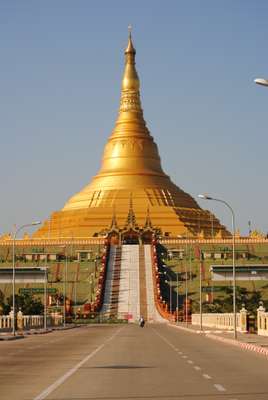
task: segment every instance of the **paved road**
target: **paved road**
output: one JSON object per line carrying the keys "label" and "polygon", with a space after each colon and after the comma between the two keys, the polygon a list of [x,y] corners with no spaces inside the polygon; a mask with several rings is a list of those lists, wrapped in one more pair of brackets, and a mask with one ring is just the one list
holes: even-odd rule
{"label": "paved road", "polygon": [[146,400],[150,399],[161,400],[187,399],[194,400],[268,400],[268,360],[261,355],[245,351],[225,344],[221,344],[210,339],[163,325],[147,325],[143,330],[135,325],[93,326],[29,337],[20,341],[0,342],[0,400],[8,400],[79,400],[83,399],[98,400]]}

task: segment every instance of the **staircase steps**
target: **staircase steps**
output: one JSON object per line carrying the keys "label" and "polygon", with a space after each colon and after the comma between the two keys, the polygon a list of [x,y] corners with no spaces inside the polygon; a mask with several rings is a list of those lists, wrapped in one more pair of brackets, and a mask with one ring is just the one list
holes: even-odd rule
{"label": "staircase steps", "polygon": [[141,315],[149,322],[167,322],[159,314],[155,305],[154,299],[153,265],[150,245],[123,245],[121,246],[111,246],[106,278],[104,299],[102,311],[108,316],[115,315],[119,318],[126,318],[131,322],[136,322]]}

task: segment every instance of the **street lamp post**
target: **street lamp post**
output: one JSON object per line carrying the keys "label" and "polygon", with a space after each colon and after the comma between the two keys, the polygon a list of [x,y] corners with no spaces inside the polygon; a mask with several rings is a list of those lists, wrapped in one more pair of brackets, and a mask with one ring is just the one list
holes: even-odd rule
{"label": "street lamp post", "polygon": [[94,277],[94,273],[91,273],[90,276],[90,281],[89,279],[90,285],[90,300],[92,304],[93,301],[93,289],[94,285],[93,287]]}
{"label": "street lamp post", "polygon": [[15,307],[15,247],[17,234],[23,229],[27,227],[29,227],[41,224],[40,220],[36,222],[34,222],[27,224],[21,225],[14,233],[13,237],[12,254],[12,268],[13,272],[12,281],[12,294],[13,302],[12,300],[13,310],[13,323],[12,332],[15,337],[16,332],[15,325],[15,314],[16,316]]}
{"label": "street lamp post", "polygon": [[97,272],[98,266],[97,262],[98,264],[97,254],[94,261],[94,278],[98,277],[97,276]]}
{"label": "street lamp post", "polygon": [[63,325],[65,328],[66,324],[66,285],[67,275],[68,263],[67,250],[67,246],[65,246],[65,260],[64,277],[64,306],[63,321]]}
{"label": "street lamp post", "polygon": [[187,261],[186,259],[185,268],[185,313],[186,325],[188,325],[188,272],[187,265]]}
{"label": "street lamp post", "polygon": [[169,283],[169,301],[170,314],[172,314],[172,288],[171,283],[172,281],[170,277],[166,271],[164,273],[168,279],[169,281],[169,282],[166,280],[165,279],[165,283]]}
{"label": "street lamp post", "polygon": [[[44,308],[43,310],[44,314],[44,318],[43,325],[45,332],[47,328],[47,284],[48,280],[47,269],[47,263],[46,266],[41,268],[44,272],[44,295],[43,299],[44,303]],[[46,256],[46,260],[47,262],[47,258]]]}
{"label": "street lamp post", "polygon": [[60,246],[60,247],[64,249],[65,258],[64,271],[64,283],[63,292],[64,290],[63,297],[64,297],[63,302],[63,325],[65,328],[66,324],[66,285],[68,269],[68,265],[67,248],[67,243],[66,245]]}
{"label": "street lamp post", "polygon": [[[232,218],[232,253],[233,285],[233,316],[234,322],[233,320],[234,334],[234,339],[237,339],[237,333],[236,312],[236,280],[235,259],[235,216],[234,212],[232,208],[225,200],[214,198],[210,196],[203,194],[199,194],[198,197],[203,199],[208,200],[216,201],[222,203],[230,210]],[[268,87],[268,83],[267,81],[267,85]]]}
{"label": "street lamp post", "polygon": [[44,328],[46,331],[47,327],[47,267],[45,267],[45,275],[44,292]]}
{"label": "street lamp post", "polygon": [[178,322],[178,314],[179,298],[179,282],[178,278],[179,272],[178,270],[176,273],[176,284],[177,288],[176,299],[176,314],[177,324]]}
{"label": "street lamp post", "polygon": [[77,317],[77,288],[78,274],[78,270],[76,269],[75,277],[74,286],[74,302],[75,308],[74,306],[75,321]]}
{"label": "street lamp post", "polygon": [[202,306],[202,251],[200,251],[200,263],[199,280],[199,296],[200,314],[200,331],[204,330],[203,329],[203,325]]}

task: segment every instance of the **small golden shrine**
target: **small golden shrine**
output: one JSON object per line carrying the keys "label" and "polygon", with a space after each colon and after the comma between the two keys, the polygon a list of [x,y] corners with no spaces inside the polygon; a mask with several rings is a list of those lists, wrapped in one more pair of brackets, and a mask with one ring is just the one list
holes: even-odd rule
{"label": "small golden shrine", "polygon": [[[62,210],[54,212],[51,216],[32,237],[36,238],[79,237],[90,237],[100,235],[109,228],[114,217],[114,211],[116,207],[116,225],[122,230],[129,212],[129,206],[131,198],[131,207],[135,212],[135,220],[136,226],[144,226],[144,222],[148,216],[148,207],[150,211],[150,223],[161,231],[163,236],[176,236],[199,237],[202,231],[202,237],[211,237],[211,223],[213,219],[213,232],[223,237],[230,236],[225,227],[221,225],[218,219],[207,210],[203,210],[191,196],[175,185],[162,169],[158,148],[145,123],[140,97],[140,82],[135,66],[135,51],[130,32],[128,44],[125,53],[125,68],[122,81],[121,99],[118,117],[114,129],[109,137],[104,150],[101,167],[97,175],[81,191],[70,198],[65,205]],[[137,227],[133,226],[133,236]]]}

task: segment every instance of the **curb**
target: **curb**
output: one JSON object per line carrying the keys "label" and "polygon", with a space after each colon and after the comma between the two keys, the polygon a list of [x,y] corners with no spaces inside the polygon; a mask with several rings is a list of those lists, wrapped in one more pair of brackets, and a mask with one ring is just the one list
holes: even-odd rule
{"label": "curb", "polygon": [[18,335],[16,336],[0,336],[0,341],[10,341],[14,340],[23,339],[26,337],[22,335]]}
{"label": "curb", "polygon": [[177,325],[169,324],[169,326],[175,328],[189,332],[195,334],[203,334],[199,331],[193,330],[193,329]]}
{"label": "curb", "polygon": [[228,344],[234,345],[234,346],[242,348],[242,349],[252,351],[263,355],[267,357],[268,357],[268,349],[264,348],[260,346],[254,345],[249,343],[245,343],[238,341],[233,340],[231,339],[223,338],[219,336],[211,334],[206,334],[206,337]]}
{"label": "curb", "polygon": [[46,330],[42,329],[38,330],[34,330],[24,331],[23,334],[16,334],[15,336],[3,335],[0,334],[0,341],[8,341],[20,339],[25,338],[29,336],[36,335],[42,335],[51,333],[57,331],[74,329],[75,328],[82,327],[79,325],[73,325],[75,326],[70,326],[53,328],[49,328]]}
{"label": "curb", "polygon": [[83,325],[81,325],[77,324],[79,325],[64,326],[66,327],[61,326],[63,327],[54,327],[53,326],[52,331],[56,331],[67,330],[78,328],[82,326]]}
{"label": "curb", "polygon": [[33,335],[47,334],[52,332],[52,329],[43,330],[45,329],[43,329],[41,330],[26,331],[25,330],[24,335],[28,336]]}
{"label": "curb", "polygon": [[252,351],[265,356],[268,357],[268,349],[266,348],[248,343],[241,342],[238,340],[236,341],[232,339],[225,338],[209,333],[192,330],[191,328],[188,328],[170,324],[171,327],[197,334],[202,334],[206,337],[217,341],[239,347],[244,350]]}

